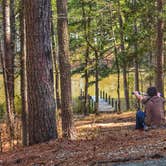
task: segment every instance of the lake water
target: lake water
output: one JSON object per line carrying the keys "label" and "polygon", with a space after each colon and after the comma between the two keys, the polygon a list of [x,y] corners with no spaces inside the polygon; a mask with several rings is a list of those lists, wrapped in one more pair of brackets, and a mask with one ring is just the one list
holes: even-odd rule
{"label": "lake water", "polygon": [[[103,90],[108,93],[109,96],[113,98],[117,98],[117,76],[115,75],[110,75],[109,77],[105,78],[99,82],[99,90],[100,90],[104,91]],[[78,75],[76,75],[72,77],[72,96],[75,97],[79,96],[80,94],[80,90],[83,89],[84,89],[84,78],[82,78]],[[95,87],[94,85],[89,87],[89,95],[94,96],[95,94]],[[120,86],[121,96],[122,98],[124,97],[123,88],[122,79],[121,77]]]}
{"label": "lake water", "polygon": [[[106,78],[105,78],[99,82],[99,89],[103,91],[103,90],[108,93],[108,95],[112,98],[117,98],[117,75],[115,74],[113,74]],[[81,78],[80,75],[75,75],[73,76],[72,77],[72,95],[74,99],[80,95],[80,90],[83,89],[84,89],[84,78]],[[0,103],[3,103],[5,100],[4,90],[3,83],[2,74],[0,77]],[[15,86],[16,96],[19,96],[20,86],[20,81],[18,77],[15,81]],[[134,85],[133,76],[131,75],[128,80],[129,82],[130,93],[131,95],[131,91],[135,90],[133,89]],[[123,82],[122,75],[120,77],[120,94],[121,98],[124,98],[123,86]],[[94,96],[95,94],[95,87],[94,85],[89,87],[89,95]],[[90,79],[93,80],[93,78]]]}

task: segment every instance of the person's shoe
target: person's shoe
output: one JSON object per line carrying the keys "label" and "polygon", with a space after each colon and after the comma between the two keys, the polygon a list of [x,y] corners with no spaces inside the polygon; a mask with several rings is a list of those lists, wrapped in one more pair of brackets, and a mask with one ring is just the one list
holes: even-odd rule
{"label": "person's shoe", "polygon": [[148,131],[149,130],[148,126],[145,126],[144,129],[144,131]]}

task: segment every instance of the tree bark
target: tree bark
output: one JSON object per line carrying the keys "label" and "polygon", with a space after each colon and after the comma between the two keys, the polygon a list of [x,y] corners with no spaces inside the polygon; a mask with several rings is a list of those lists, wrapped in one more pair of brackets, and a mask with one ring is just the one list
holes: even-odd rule
{"label": "tree bark", "polygon": [[55,88],[56,100],[57,110],[60,110],[61,108],[61,103],[60,94],[59,79],[60,75],[59,77],[59,72],[58,57],[58,52],[57,52],[58,50],[56,44],[56,37],[54,29],[53,18],[53,10],[52,13],[52,18],[51,23],[52,39],[52,50],[54,63],[55,73]]}
{"label": "tree bark", "polygon": [[60,75],[61,91],[61,101],[62,121],[62,127],[63,137],[70,138],[73,136],[72,129],[73,126],[72,121],[72,104],[71,85],[71,69],[69,57],[69,43],[68,28],[67,9],[67,0],[60,0],[62,1],[57,0],[57,11],[58,19],[57,24],[58,34],[59,60]]}
{"label": "tree bark", "polygon": [[163,5],[163,1],[161,0],[157,0],[157,8],[158,12],[157,25],[157,38],[156,42],[157,48],[156,52],[157,62],[156,79],[156,86],[159,92],[163,94],[164,94],[163,85],[163,62],[162,58],[163,48],[163,20],[162,15]]}
{"label": "tree bark", "polygon": [[54,58],[55,73],[55,81],[56,95],[57,109],[60,110],[61,108],[61,102],[60,93],[59,80],[59,76],[60,78],[59,73],[59,69],[58,65],[57,60],[55,60],[56,57],[57,59],[57,57],[54,52]]}
{"label": "tree bark", "polygon": [[[153,63],[152,59],[153,55],[151,49],[149,52],[149,66],[151,69],[151,64]],[[149,79],[149,86],[151,87],[152,86],[152,82],[155,80],[152,80],[151,78]],[[150,72],[150,77],[152,77],[151,76],[152,74]]]}
{"label": "tree bark", "polygon": [[26,66],[27,64],[27,84],[28,106],[28,111],[29,115],[28,119],[29,131],[29,145],[35,144],[51,140],[57,138],[57,133],[55,115],[55,106],[54,89],[53,72],[53,68],[51,52],[51,8],[50,1],[40,0],[36,1],[32,0],[27,0],[29,1],[25,1],[25,13],[26,35],[26,41],[27,61]]}
{"label": "tree bark", "polygon": [[15,111],[14,106],[14,56],[12,48],[12,44],[11,29],[10,10],[10,1],[8,0],[3,0],[3,21],[4,39],[4,50],[2,55],[4,79],[5,89],[6,105],[8,120],[10,131],[11,136],[14,136]]}
{"label": "tree bark", "polygon": [[125,97],[126,107],[127,111],[130,107],[129,96],[128,84],[127,79],[127,74],[126,63],[125,50],[124,39],[123,28],[124,30],[123,26],[123,22],[120,9],[120,3],[118,0],[118,11],[119,17],[120,33],[120,46],[123,57],[123,62],[122,66],[123,72],[123,81],[124,91]]}
{"label": "tree bark", "polygon": [[[118,56],[118,52],[116,44],[116,37],[114,31],[112,23],[111,26],[112,35],[114,39],[113,41],[114,47],[115,58],[117,70],[117,88],[118,102],[118,112],[121,113],[121,108],[120,93],[120,66]],[[112,18],[112,10],[110,10],[111,16],[111,20]]]}
{"label": "tree bark", "polygon": [[[138,49],[137,45],[137,41],[135,41],[134,46],[134,50],[135,56],[134,60],[135,72],[135,80],[134,78],[135,82],[135,90],[139,91],[139,65],[137,51],[137,47]],[[137,28],[136,23],[135,21],[134,30],[135,36],[137,33]]]}
{"label": "tree bark", "polygon": [[[135,84],[135,88],[134,86],[135,90],[139,91],[139,68],[138,53],[137,54],[138,50],[137,37],[136,38],[137,34],[137,20],[138,19],[134,18],[134,24],[133,29],[135,38],[134,43],[134,56],[135,54],[134,59],[135,74],[135,80],[134,78]],[[136,5],[137,5],[135,0],[133,0],[133,12],[136,13]]]}
{"label": "tree bark", "polygon": [[[89,52],[90,51],[89,48],[88,42],[86,46],[85,59],[85,70],[84,68],[85,72],[85,94],[84,109],[84,115],[87,115],[89,111],[89,101],[88,97],[89,98],[88,94],[89,80],[88,68]],[[83,1],[82,3],[82,14],[83,20],[84,36],[86,41],[88,40],[90,35],[89,33],[90,29],[89,31],[90,27],[90,21],[89,17],[87,21],[86,19],[86,15],[85,10],[84,4],[85,5]]]}
{"label": "tree bark", "polygon": [[85,96],[84,111],[84,115],[87,115],[89,111],[89,98],[88,93],[89,81],[88,66],[89,52],[89,48],[88,43],[86,47],[88,48],[86,48],[85,59]]}
{"label": "tree bark", "polygon": [[11,25],[10,23],[11,35],[11,48],[12,52],[13,56],[12,54],[13,60],[15,58],[16,50],[15,51],[16,46],[15,48],[16,43],[15,45],[16,41],[16,33],[15,18],[15,0],[10,0],[10,21]]}
{"label": "tree bark", "polygon": [[120,71],[119,62],[118,58],[116,44],[114,39],[114,50],[116,63],[117,71],[117,88],[118,102],[118,112],[121,113],[121,107],[120,94]]}
{"label": "tree bark", "polygon": [[21,54],[20,57],[21,67],[20,71],[21,79],[21,94],[22,112],[21,116],[22,118],[22,143],[24,146],[28,145],[28,116],[27,99],[27,84],[26,67],[26,42],[25,29],[25,25],[24,8],[24,0],[20,0],[20,50]]}
{"label": "tree bark", "polygon": [[95,51],[95,110],[94,108],[95,114],[98,114],[99,112],[99,68],[98,70],[99,64],[99,58],[98,53],[99,52]]}

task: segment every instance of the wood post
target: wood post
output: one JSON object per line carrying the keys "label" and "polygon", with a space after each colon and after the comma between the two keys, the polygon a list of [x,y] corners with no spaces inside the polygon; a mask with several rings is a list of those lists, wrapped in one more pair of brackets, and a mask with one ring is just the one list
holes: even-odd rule
{"label": "wood post", "polygon": [[80,92],[80,97],[84,96],[83,95],[83,89],[81,89]]}
{"label": "wood post", "polygon": [[114,99],[112,97],[112,107],[114,107]]}
{"label": "wood post", "polygon": [[103,99],[105,99],[105,92],[103,90]]}
{"label": "wood post", "polygon": [[92,110],[94,110],[94,102],[92,98],[91,102],[92,106]]}
{"label": "wood post", "polygon": [[88,97],[89,95],[88,100],[88,109],[90,112],[90,104],[91,98],[89,94]]}
{"label": "wood post", "polygon": [[102,100],[102,90],[100,90],[100,97]]}
{"label": "wood post", "polygon": [[106,98],[105,100],[107,103],[107,93],[105,94]]}
{"label": "wood post", "polygon": [[111,104],[111,100],[109,95],[108,100],[109,106]]}
{"label": "wood post", "polygon": [[115,101],[115,112],[117,112],[118,108],[118,103],[116,99]]}

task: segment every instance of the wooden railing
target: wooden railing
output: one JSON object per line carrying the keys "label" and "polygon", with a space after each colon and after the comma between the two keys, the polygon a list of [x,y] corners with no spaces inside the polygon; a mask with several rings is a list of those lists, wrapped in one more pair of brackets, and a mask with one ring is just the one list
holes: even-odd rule
{"label": "wooden railing", "polygon": [[100,90],[100,99],[106,100],[104,101],[106,102],[114,108],[115,112],[117,112],[118,108],[118,100],[116,98],[112,98],[109,94],[110,93],[105,92],[104,90]]}
{"label": "wooden railing", "polygon": [[[105,92],[104,90],[100,90],[100,93],[99,98],[102,99],[110,105],[112,106],[113,109],[114,107],[114,111],[117,112],[118,110],[118,100],[116,98],[112,98],[110,94],[109,96],[109,93]],[[89,95],[88,101],[89,103],[89,109],[95,110],[94,109],[95,102],[92,97],[92,96]],[[83,100],[82,101],[85,99],[85,94],[83,90],[80,90],[80,94],[79,98]]]}
{"label": "wooden railing", "polygon": [[[125,111],[126,111],[126,103],[125,98],[120,98],[118,101],[118,98],[113,97],[109,94],[111,93],[109,93],[104,90],[100,90],[99,93],[99,99],[101,99],[108,103],[108,105],[110,105],[114,111],[115,112],[122,111],[120,112]],[[89,94],[89,109],[93,110],[91,112],[95,111],[94,110],[95,102],[93,99],[93,96],[90,96]],[[136,104],[135,98],[130,98],[130,108],[131,110],[135,110],[136,109],[135,106],[135,102]],[[85,98],[84,94],[85,96],[85,94],[83,90],[81,90],[80,97],[81,95],[84,100]],[[120,111],[119,108],[119,104],[120,106]]]}

